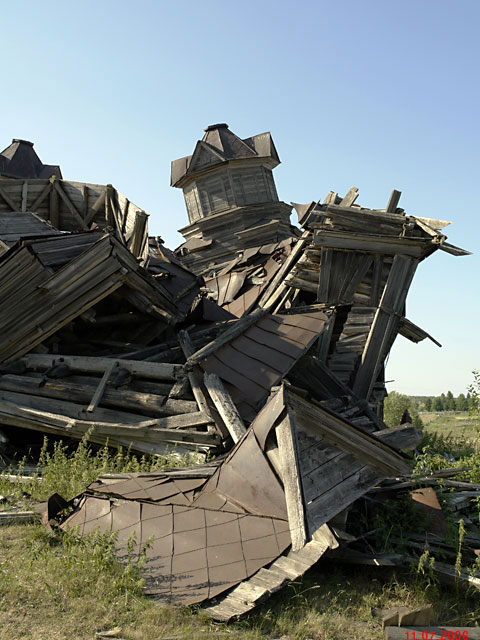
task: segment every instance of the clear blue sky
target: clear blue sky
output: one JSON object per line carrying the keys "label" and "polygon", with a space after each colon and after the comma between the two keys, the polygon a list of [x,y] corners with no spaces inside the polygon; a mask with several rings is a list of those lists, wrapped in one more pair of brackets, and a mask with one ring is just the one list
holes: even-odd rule
{"label": "clear blue sky", "polygon": [[[44,163],[60,163],[66,179],[112,184],[150,214],[150,229],[173,248],[182,241],[176,230],[187,222],[181,191],[169,188],[170,160],[191,153],[206,124],[225,122],[242,138],[270,129],[283,163],[274,171],[281,200],[304,202],[323,198],[330,189],[344,194],[352,184],[360,188],[360,205],[383,208],[393,187],[403,191],[400,203],[409,213],[453,221],[446,231],[451,242],[475,252],[479,210],[478,187],[479,165],[479,41],[480,5],[479,1],[411,0],[395,3],[382,0],[293,1],[272,0],[94,1],[70,2],[4,0],[1,7],[2,61],[1,146],[6,147],[14,136],[31,140]],[[480,368],[479,255],[459,259],[439,252],[419,266],[408,300],[407,316],[442,342],[442,349],[424,342],[416,346],[399,337],[390,358],[386,377],[396,380],[388,387],[405,393],[436,394],[451,389],[455,395],[466,390],[473,368]]]}

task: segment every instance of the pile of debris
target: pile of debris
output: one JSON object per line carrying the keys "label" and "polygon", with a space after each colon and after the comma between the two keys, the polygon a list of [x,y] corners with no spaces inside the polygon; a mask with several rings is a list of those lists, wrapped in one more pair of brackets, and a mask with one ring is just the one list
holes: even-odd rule
{"label": "pile of debris", "polygon": [[[172,184],[183,188],[191,225],[182,230],[187,241],[173,253],[157,238],[148,238],[148,215],[111,187],[62,180],[59,166],[46,178],[34,158],[35,176],[17,161],[16,175],[0,176],[0,240],[5,251],[0,257],[0,424],[80,439],[88,432],[93,443],[130,447],[133,452],[156,455],[171,452],[214,458],[212,462],[163,472],[102,476],[68,505],[56,499],[49,504],[49,521],[68,506],[69,516],[59,516],[62,528],[78,527],[80,535],[96,529],[117,531],[119,557],[127,554],[128,539],[135,531],[139,551],[153,535],[145,567],[148,593],[172,605],[206,602],[206,613],[223,621],[243,614],[287,582],[299,577],[327,552],[353,542],[344,527],[349,509],[374,491],[396,488],[391,478],[408,477],[410,467],[405,453],[415,448],[421,435],[408,423],[389,430],[383,422],[384,362],[398,333],[415,342],[432,337],[405,317],[405,299],[418,264],[438,249],[458,256],[469,253],[447,243],[441,230],[449,223],[408,215],[398,207],[400,192],[394,191],[385,209],[372,210],[355,205],[359,190],[353,188],[342,198],[332,192],[321,202],[295,206],[303,232],[289,224],[290,206],[278,201],[271,169],[280,162],[269,133],[241,140],[223,124],[208,126],[193,155],[172,163]],[[31,143],[17,141],[3,153],[11,169],[15,153],[34,153]]]}

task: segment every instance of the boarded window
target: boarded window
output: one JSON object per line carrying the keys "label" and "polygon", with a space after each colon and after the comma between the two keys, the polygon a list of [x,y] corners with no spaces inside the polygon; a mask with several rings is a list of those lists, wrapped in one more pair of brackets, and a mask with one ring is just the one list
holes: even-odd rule
{"label": "boarded window", "polygon": [[202,212],[204,216],[212,213],[216,213],[228,209],[233,204],[230,186],[226,175],[217,175],[198,181],[197,184]]}
{"label": "boarded window", "polygon": [[188,214],[190,222],[193,222],[201,216],[197,200],[196,185],[191,185],[184,190],[184,196]]}
{"label": "boarded window", "polygon": [[[263,167],[256,166],[256,167],[233,169],[231,173],[236,203],[241,206],[266,202],[277,200],[273,179],[270,172]],[[266,175],[270,173],[270,176]]]}

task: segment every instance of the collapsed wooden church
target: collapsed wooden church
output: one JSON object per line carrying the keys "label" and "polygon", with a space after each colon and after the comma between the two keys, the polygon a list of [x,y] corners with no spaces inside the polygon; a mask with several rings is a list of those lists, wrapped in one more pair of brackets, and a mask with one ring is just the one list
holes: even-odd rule
{"label": "collapsed wooden church", "polygon": [[57,498],[49,504],[48,520],[58,516],[63,528],[77,527],[80,535],[96,529],[118,531],[118,557],[126,555],[129,536],[135,532],[139,550],[151,538],[145,567],[146,591],[162,602],[177,604],[203,603],[208,614],[222,621],[243,614],[338,547],[352,505],[386,479],[410,474],[406,453],[416,447],[420,435],[409,423],[390,429],[384,423],[385,361],[398,333],[414,342],[433,338],[405,316],[406,297],[418,264],[439,249],[458,257],[469,253],[448,243],[442,230],[449,222],[409,215],[399,205],[400,192],[394,190],[384,208],[370,209],[357,205],[358,191],[354,186],[343,197],[332,191],[321,201],[295,205],[299,226],[290,224],[292,205],[279,201],[272,171],[281,162],[269,132],[241,140],[224,123],[208,126],[191,155],[172,162],[171,185],[183,189],[189,224],[180,230],[186,241],[173,252],[157,237],[148,236],[148,214],[111,186],[64,181],[59,165],[43,165],[28,141],[15,140],[0,156],[0,424],[10,429],[32,430],[80,440],[88,432],[92,443],[126,446],[141,454],[188,453],[201,464],[162,472],[102,476],[68,505]]}

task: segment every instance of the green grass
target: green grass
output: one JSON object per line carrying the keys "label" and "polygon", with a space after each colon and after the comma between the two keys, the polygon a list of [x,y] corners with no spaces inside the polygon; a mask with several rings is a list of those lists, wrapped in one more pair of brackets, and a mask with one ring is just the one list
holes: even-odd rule
{"label": "green grass", "polygon": [[[72,532],[50,531],[40,524],[0,526],[0,639],[59,640],[92,640],[98,631],[117,629],[119,637],[129,640],[157,640],[170,637],[190,639],[227,637],[254,640],[269,638],[332,640],[375,640],[383,637],[379,620],[372,615],[372,609],[404,605],[413,608],[433,603],[438,624],[464,626],[480,624],[480,596],[450,590],[442,590],[427,573],[386,568],[348,566],[322,561],[300,580],[292,583],[258,607],[242,621],[228,624],[217,624],[206,617],[199,607],[179,608],[161,606],[142,594],[142,558],[120,565],[115,557],[115,534],[91,534],[78,539]],[[148,471],[179,463],[178,457],[166,457],[162,459],[138,458],[126,452],[91,449],[85,438],[73,452],[60,443],[45,443],[39,460],[44,479],[34,478],[26,484],[13,484],[0,477],[0,491],[6,498],[5,505],[21,504],[25,507],[56,492],[68,499],[81,492],[101,472]],[[417,470],[470,463],[474,468],[468,477],[480,482],[480,454],[464,440],[426,432],[423,444],[424,450],[416,459]],[[453,464],[442,454],[454,446],[459,459]]]}
{"label": "green grass", "polygon": [[45,438],[37,463],[38,471],[29,482],[13,483],[5,478],[9,473],[22,475],[26,459],[19,462],[15,467],[0,475],[0,492],[11,504],[46,501],[53,493],[58,493],[68,501],[79,494],[102,473],[119,473],[159,471],[169,467],[187,466],[193,463],[193,458],[188,455],[179,458],[172,449],[172,454],[163,456],[138,456],[122,449],[114,451],[107,446],[100,449],[91,447],[88,442],[88,432],[73,450],[59,441],[51,442]]}
{"label": "green grass", "polygon": [[380,623],[372,614],[372,609],[403,605],[413,608],[433,603],[438,622],[448,625],[472,625],[480,623],[480,605],[477,597],[440,590],[437,586],[411,572],[369,567],[351,567],[322,562],[299,581],[292,583],[273,596],[243,621],[221,625],[210,620],[197,608],[177,608],[160,606],[142,595],[140,574],[137,566],[121,567],[115,560],[111,535],[90,535],[79,540],[70,534],[59,536],[50,532],[40,525],[4,526],[0,530],[0,638],[7,640],[25,639],[32,640],[92,640],[97,631],[118,628],[120,637],[130,640],[154,640],[171,636],[188,639],[222,637],[219,632],[225,633],[226,637],[253,640],[264,638],[276,638],[330,640],[373,640],[382,638]]}
{"label": "green grass", "polygon": [[479,418],[472,416],[467,412],[458,413],[432,412],[425,412],[420,415],[425,430],[429,433],[446,436],[450,434],[453,436],[468,439],[475,439],[479,437],[480,422]]}

